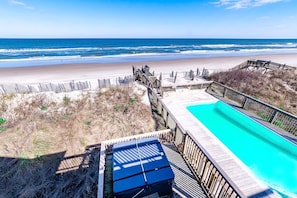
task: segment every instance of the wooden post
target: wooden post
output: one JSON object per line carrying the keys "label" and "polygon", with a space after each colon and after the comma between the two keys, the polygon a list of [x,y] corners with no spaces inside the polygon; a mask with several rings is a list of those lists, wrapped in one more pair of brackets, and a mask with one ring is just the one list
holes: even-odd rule
{"label": "wooden post", "polygon": [[134,65],[132,65],[132,69],[133,77],[135,74],[135,69]]}
{"label": "wooden post", "polygon": [[39,84],[39,89],[41,93],[42,91],[42,86],[40,82]]}
{"label": "wooden post", "polygon": [[199,68],[197,68],[196,73],[197,78],[200,74]]}
{"label": "wooden post", "polygon": [[275,110],[272,115],[269,121],[271,123],[273,123],[278,114],[278,111]]}
{"label": "wooden post", "polygon": [[87,81],[88,85],[88,88],[91,89],[92,89],[91,84],[91,82],[89,81]]}
{"label": "wooden post", "polygon": [[104,79],[103,83],[104,82],[103,88],[104,87],[108,87],[106,86],[107,82],[106,84],[106,79]]}
{"label": "wooden post", "polygon": [[227,89],[228,88],[224,87],[223,95],[223,99],[225,97],[227,90]]}
{"label": "wooden post", "polygon": [[101,79],[97,79],[98,83],[98,87],[100,90],[101,86],[100,83],[101,85],[100,80]]}
{"label": "wooden post", "polygon": [[174,83],[176,83],[177,77],[177,71],[174,78]]}
{"label": "wooden post", "polygon": [[245,97],[242,104],[242,109],[245,109],[245,107],[247,103],[248,98],[246,97]]}
{"label": "wooden post", "polygon": [[18,94],[20,91],[18,85],[19,84],[15,84],[15,89]]}
{"label": "wooden post", "polygon": [[[51,82],[50,85],[51,91],[55,91],[54,90]],[[73,90],[72,89],[72,91],[73,91]]]}
{"label": "wooden post", "polygon": [[192,70],[190,70],[190,78],[192,82],[194,79],[194,71]]}
{"label": "wooden post", "polygon": [[107,79],[108,85],[109,88],[111,85],[111,80],[109,79]]}
{"label": "wooden post", "polygon": [[6,91],[3,85],[1,83],[1,87],[4,94],[5,93],[6,95]]}

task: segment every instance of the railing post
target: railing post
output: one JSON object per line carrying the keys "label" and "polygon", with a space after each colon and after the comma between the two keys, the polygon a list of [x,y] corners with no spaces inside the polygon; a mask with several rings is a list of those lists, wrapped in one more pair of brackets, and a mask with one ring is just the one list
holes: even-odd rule
{"label": "railing post", "polygon": [[165,123],[165,127],[168,127],[168,121],[169,113],[170,112],[166,111],[166,116]]}
{"label": "railing post", "polygon": [[246,97],[245,96],[242,104],[242,109],[245,109],[245,107],[247,103],[248,98]]}
{"label": "railing post", "polygon": [[278,114],[278,111],[274,110],[274,111],[269,121],[271,123],[273,123],[275,119]]}
{"label": "railing post", "polygon": [[224,87],[223,95],[223,99],[225,97],[227,90],[227,89],[228,88]]}

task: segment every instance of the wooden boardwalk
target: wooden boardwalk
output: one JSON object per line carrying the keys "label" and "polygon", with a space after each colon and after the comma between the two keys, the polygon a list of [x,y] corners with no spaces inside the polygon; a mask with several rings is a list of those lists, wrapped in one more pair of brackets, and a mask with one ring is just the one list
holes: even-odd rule
{"label": "wooden boardwalk", "polygon": [[207,196],[203,190],[201,186],[187,165],[182,157],[176,150],[175,146],[171,144],[163,144],[162,146],[170,163],[172,169],[175,175],[174,183],[173,188],[175,192],[174,197],[181,197],[206,198]]}
{"label": "wooden boardwalk", "polygon": [[210,102],[218,100],[208,94],[203,90],[187,91],[189,90],[179,90],[175,92],[168,92],[163,99],[163,101],[173,115],[179,122],[186,131],[190,134],[194,141],[199,143],[209,154],[221,168],[224,172],[237,187],[241,190],[245,197],[280,197],[271,191],[268,186],[267,186],[257,179],[241,161],[228,149],[205,127],[188,111],[186,110],[185,105],[196,104],[200,102]]}
{"label": "wooden boardwalk", "polygon": [[296,67],[285,65],[287,64],[282,64],[270,61],[264,60],[248,60],[231,69],[232,70],[243,69],[252,71],[257,70],[262,71],[263,73],[275,70],[296,70]]}

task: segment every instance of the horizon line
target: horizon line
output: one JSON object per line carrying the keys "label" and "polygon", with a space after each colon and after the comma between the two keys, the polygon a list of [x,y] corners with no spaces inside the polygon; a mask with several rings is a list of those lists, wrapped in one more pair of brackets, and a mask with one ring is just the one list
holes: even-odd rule
{"label": "horizon line", "polygon": [[286,37],[273,37],[269,38],[259,37],[0,37],[0,39],[136,39],[178,39],[219,39],[289,39],[293,40],[297,39],[297,36],[296,38]]}

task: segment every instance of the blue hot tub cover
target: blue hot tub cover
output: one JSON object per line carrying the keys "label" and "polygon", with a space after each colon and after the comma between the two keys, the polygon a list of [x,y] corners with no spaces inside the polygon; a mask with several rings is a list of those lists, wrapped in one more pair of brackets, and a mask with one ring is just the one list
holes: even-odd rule
{"label": "blue hot tub cover", "polygon": [[174,175],[167,158],[159,141],[158,138],[147,138],[145,139],[137,140],[116,144],[113,147],[113,179],[114,197],[132,197],[138,195],[135,197],[141,197],[152,194],[157,192],[160,196],[172,194],[172,183],[174,179]]}

